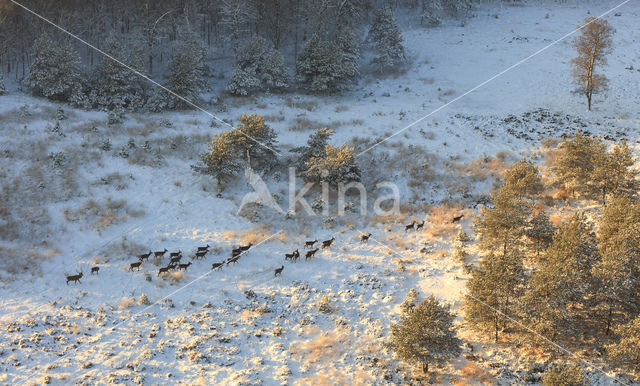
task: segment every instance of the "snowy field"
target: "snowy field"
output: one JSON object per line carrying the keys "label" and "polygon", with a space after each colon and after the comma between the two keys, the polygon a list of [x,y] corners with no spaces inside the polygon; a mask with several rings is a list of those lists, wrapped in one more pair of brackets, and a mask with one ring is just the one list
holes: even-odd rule
{"label": "snowy field", "polygon": [[[21,208],[20,216],[2,216],[0,231],[15,242],[2,242],[0,252],[10,268],[0,273],[0,382],[4,384],[38,383],[255,384],[393,384],[409,382],[410,371],[382,345],[399,314],[399,305],[412,287],[425,299],[430,293],[450,304],[459,315],[467,273],[449,251],[459,229],[471,234],[471,220],[506,164],[539,153],[542,140],[580,129],[614,140],[626,137],[636,152],[640,122],[639,2],[631,1],[606,18],[617,31],[606,71],[610,90],[595,97],[593,111],[587,112],[584,97],[573,92],[569,62],[575,54],[569,37],[357,158],[368,188],[383,180],[396,182],[401,190],[402,216],[383,218],[352,213],[342,216],[285,216],[270,209],[251,208],[237,215],[242,196],[252,191],[242,177],[218,194],[214,179],[193,173],[189,166],[197,163],[212,134],[228,129],[200,111],[154,114],[127,114],[123,124],[108,125],[106,113],[73,109],[14,91],[0,98],[2,207]],[[465,24],[451,21],[430,30],[405,22],[403,32],[410,64],[404,73],[380,79],[374,72],[366,72],[358,86],[341,95],[328,97],[301,94],[265,95],[250,98],[224,97],[204,107],[213,114],[235,124],[243,112],[262,114],[276,131],[283,159],[295,157],[289,150],[304,143],[316,127],[334,128],[333,144],[354,143],[358,153],[572,31],[589,15],[598,16],[618,3],[570,1],[544,5],[479,5]],[[549,359],[486,343],[468,330],[459,316],[460,336],[469,342],[464,354],[437,372],[432,382],[450,384],[523,383],[532,367]],[[137,254],[164,250],[181,251],[192,264],[186,271],[158,277],[157,268],[168,261],[151,258],[135,271],[128,271]],[[304,240],[326,240],[334,236],[335,243],[309,260],[285,261],[284,254],[303,247]],[[288,206],[286,167],[264,177],[279,204]],[[212,271],[210,266],[231,256],[231,249],[250,242],[254,244],[237,262]],[[404,223],[427,220],[423,231],[404,233]],[[211,245],[205,259],[191,260],[197,246]],[[591,368],[594,383],[610,384],[611,379]],[[65,276],[82,271],[81,283],[66,283]],[[65,110],[60,130],[54,129],[58,108]],[[361,234],[372,232],[369,243],[360,243]],[[450,224],[450,217],[465,214],[460,223]],[[320,191],[311,191],[306,197],[311,204]],[[225,85],[213,84],[212,96]],[[284,265],[282,274],[274,278],[274,270]],[[90,274],[91,266],[100,266],[99,274]]]}

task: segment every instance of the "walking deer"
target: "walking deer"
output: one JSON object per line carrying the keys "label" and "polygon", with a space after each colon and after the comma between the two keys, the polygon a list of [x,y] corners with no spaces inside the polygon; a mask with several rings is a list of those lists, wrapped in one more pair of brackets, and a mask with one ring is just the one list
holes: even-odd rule
{"label": "walking deer", "polygon": [[425,220],[423,220],[422,223],[417,223],[415,229],[416,231],[422,229],[423,229],[423,228],[425,224]]}
{"label": "walking deer", "polygon": [[221,263],[213,263],[212,266],[212,270],[220,269],[224,264],[224,262],[219,262]]}
{"label": "walking deer", "polygon": [[315,240],[309,241],[305,241],[304,248],[313,248],[314,244],[318,241],[316,238]]}
{"label": "walking deer", "polygon": [[203,250],[195,253],[195,258],[200,259],[205,257],[208,251],[209,250]]}
{"label": "walking deer", "polygon": [[280,276],[284,268],[284,265],[283,265],[279,268],[275,269],[275,273],[274,276]]}
{"label": "walking deer", "polygon": [[68,285],[70,281],[73,281],[75,283],[81,283],[80,280],[83,276],[83,273],[81,272],[75,275],[66,276],[66,284]]}
{"label": "walking deer", "polygon": [[160,267],[158,271],[158,275],[156,276],[160,276],[163,273],[168,273],[171,268],[171,266],[168,266],[164,267]]}
{"label": "walking deer", "polygon": [[407,232],[409,230],[415,229],[414,228],[416,224],[416,221],[414,220],[411,224],[405,225],[405,232]]}
{"label": "walking deer", "polygon": [[92,274],[93,276],[94,272],[97,274],[98,274],[100,267],[95,266],[91,268],[91,270],[90,274]]}
{"label": "walking deer", "polygon": [[202,247],[197,247],[197,251],[200,252],[200,251],[204,251],[206,250],[207,252],[210,247],[210,246],[208,243],[206,246]]}
{"label": "walking deer", "polygon": [[453,217],[452,222],[452,223],[456,223],[460,221],[464,216],[464,214],[461,214],[461,215]]}
{"label": "walking deer", "polygon": [[370,233],[369,233],[365,235],[363,234],[361,237],[361,243],[367,243],[372,234]]}
{"label": "walking deer", "polygon": [[188,267],[192,265],[192,262],[190,262],[186,264],[179,264],[179,268],[180,270],[184,270],[186,271]]}
{"label": "walking deer", "polygon": [[299,256],[299,251],[297,248],[296,250],[289,254],[285,254],[285,260],[293,260],[295,261]]}
{"label": "walking deer", "polygon": [[176,264],[181,260],[182,256],[183,255],[176,255],[178,256],[171,257],[170,262],[170,264]]}
{"label": "walking deer", "polygon": [[135,263],[130,263],[129,267],[129,271],[133,271],[133,268],[137,268],[138,272],[140,269],[140,267],[142,263],[141,259],[140,261],[134,262]]}
{"label": "walking deer", "polygon": [[322,249],[330,247],[335,240],[335,237],[333,237],[329,240],[326,240],[322,242]]}
{"label": "walking deer", "polygon": [[305,256],[305,259],[308,260],[312,258],[319,249],[317,247],[316,249],[308,251]]}
{"label": "walking deer", "polygon": [[148,259],[153,252],[150,250],[149,252],[145,254],[141,254],[137,256],[140,260],[144,260]]}
{"label": "walking deer", "polygon": [[158,258],[159,257],[163,257],[164,255],[168,250],[166,248],[162,251],[158,251],[154,252],[154,257]]}
{"label": "walking deer", "polygon": [[252,246],[254,244],[250,243],[249,244],[245,246],[241,246],[236,249],[238,249],[242,252],[249,250]]}
{"label": "walking deer", "polygon": [[177,256],[181,256],[182,254],[181,250],[180,250],[176,252],[171,252],[170,254],[170,258],[177,257]]}

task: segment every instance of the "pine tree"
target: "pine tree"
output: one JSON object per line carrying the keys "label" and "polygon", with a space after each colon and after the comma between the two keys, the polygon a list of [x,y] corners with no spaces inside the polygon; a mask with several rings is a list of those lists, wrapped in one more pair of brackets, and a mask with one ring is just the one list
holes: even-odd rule
{"label": "pine tree", "polygon": [[411,364],[420,364],[424,372],[428,371],[429,365],[445,363],[461,354],[460,340],[456,337],[453,322],[455,315],[451,313],[448,305],[442,305],[432,296],[419,304],[404,311],[399,324],[391,326],[391,336],[388,345],[400,359]]}
{"label": "pine tree", "polygon": [[339,70],[342,58],[342,54],[340,48],[334,43],[323,40],[318,34],[314,34],[304,47],[298,58],[296,72],[297,79],[301,86],[309,91],[321,93],[330,93],[344,89],[343,79]]}
{"label": "pine tree", "polygon": [[[134,110],[142,107],[146,101],[145,91],[146,89],[146,83],[133,72],[120,64],[108,58],[104,58],[102,62],[96,67],[96,77],[94,81],[93,93],[92,98],[97,106],[108,110],[112,110],[120,108]],[[123,49],[114,37],[107,40],[104,51],[120,60],[133,68],[140,69],[144,67],[143,58],[141,52],[136,50],[131,56],[123,59]]]}
{"label": "pine tree", "polygon": [[605,332],[609,333],[611,325],[616,317],[627,319],[636,315],[640,312],[640,298],[638,294],[640,290],[640,204],[632,201],[626,197],[622,196],[612,198],[604,210],[599,224],[598,237],[598,245],[602,260],[593,269],[597,291],[595,295],[598,302],[597,311],[602,314],[606,325]]}
{"label": "pine tree", "polygon": [[268,170],[277,163],[277,157],[275,152],[277,145],[277,135],[275,131],[266,124],[263,117],[254,113],[250,115],[243,114],[240,118],[240,124],[232,131],[234,148],[238,156],[242,158],[248,156],[253,168],[257,170]]}
{"label": "pine tree", "polygon": [[5,87],[4,79],[4,75],[1,71],[0,74],[0,96],[8,94],[7,93],[7,91]]}
{"label": "pine tree", "polygon": [[592,228],[586,222],[584,215],[576,214],[568,221],[560,226],[551,246],[546,253],[546,257],[540,264],[540,268],[532,274],[530,281],[530,288],[522,302],[525,306],[525,315],[531,327],[542,335],[553,340],[559,335],[565,338],[575,331],[576,326],[574,320],[578,315],[575,311],[579,305],[583,309],[593,287],[592,268],[600,260],[595,235]]}
{"label": "pine tree", "polygon": [[300,155],[297,161],[297,167],[299,172],[305,172],[308,168],[307,164],[313,157],[321,157],[325,155],[325,149],[328,144],[328,141],[333,134],[333,130],[328,128],[318,128],[316,132],[310,135],[306,146],[298,147],[291,150],[292,152],[299,153]]}
{"label": "pine tree", "polygon": [[616,366],[623,369],[640,373],[640,316],[636,316],[634,319],[625,324],[619,326],[615,328],[614,332],[619,337],[619,341],[606,346],[606,351],[611,362]]}
{"label": "pine tree", "polygon": [[579,130],[574,136],[562,142],[560,155],[552,167],[558,181],[571,191],[574,198],[576,191],[583,193],[589,193],[589,189],[588,185],[598,164],[598,160],[603,158],[606,151],[606,147],[600,138],[595,138],[585,135]]}
{"label": "pine tree", "polygon": [[530,242],[532,248],[535,252],[536,258],[540,258],[540,253],[548,248],[551,244],[554,235],[557,229],[550,222],[548,214],[543,210],[538,210],[530,220],[529,219],[528,225],[524,232],[525,235]]}
{"label": "pine tree", "polygon": [[474,221],[474,230],[477,234],[480,245],[483,249],[488,250],[500,249],[503,255],[507,254],[508,250],[519,246],[532,210],[532,204],[521,199],[512,190],[500,188],[497,192],[491,195],[491,199],[493,207],[489,208],[485,207],[481,209],[480,214]]}
{"label": "pine tree", "polygon": [[635,180],[638,173],[634,168],[635,160],[631,150],[624,139],[617,143],[609,153],[596,153],[595,167],[589,182],[589,186],[592,193],[597,196],[600,196],[603,203],[606,203],[606,195],[632,195],[637,184]]}
{"label": "pine tree", "polygon": [[190,39],[185,42],[179,52],[175,54],[169,64],[169,71],[167,88],[180,97],[178,97],[161,89],[148,101],[148,108],[154,111],[159,111],[167,109],[191,108],[193,106],[186,101],[196,104],[200,103],[200,95],[204,90],[206,86],[205,76],[207,72],[206,57],[206,51],[200,42],[194,39]]}
{"label": "pine tree", "polygon": [[36,41],[35,48],[35,59],[30,68],[30,72],[27,79],[29,86],[35,94],[54,100],[67,101],[76,101],[80,102],[83,98],[83,81],[80,66],[80,58],[68,41],[64,41],[60,43],[56,43],[48,35],[44,35]]}
{"label": "pine tree", "polygon": [[200,173],[215,176],[218,187],[222,187],[223,182],[236,175],[242,168],[237,152],[234,145],[234,135],[229,131],[214,135],[213,139],[208,145],[209,152],[199,155],[205,166],[191,166],[194,170]]}
{"label": "pine tree", "polygon": [[502,188],[512,191],[518,198],[522,199],[527,198],[532,200],[536,199],[543,190],[543,184],[539,174],[538,168],[531,162],[524,159],[516,163],[506,170],[504,177],[504,182]]}
{"label": "pine tree", "polygon": [[369,32],[369,39],[374,42],[377,55],[373,62],[377,64],[381,70],[390,69],[406,61],[402,34],[391,11],[387,9],[383,9],[376,12],[374,21]]}
{"label": "pine tree", "polygon": [[347,80],[356,81],[359,75],[358,62],[360,55],[358,39],[351,29],[347,28],[343,28],[338,34],[336,38],[336,45],[340,48],[341,54],[341,63],[339,67],[339,78]]}
{"label": "pine tree", "polygon": [[314,156],[307,162],[307,170],[304,174],[305,180],[313,182],[326,182],[333,185],[341,183],[355,182],[360,181],[361,175],[358,165],[356,164],[353,152],[354,149],[345,143],[339,147],[335,147],[331,145],[326,145],[324,155]]}
{"label": "pine tree", "polygon": [[574,365],[558,364],[549,368],[542,377],[541,382],[542,386],[587,386],[591,384],[581,368]]}
{"label": "pine tree", "polygon": [[247,95],[255,91],[265,89],[281,90],[288,87],[288,79],[281,54],[269,46],[265,39],[259,37],[253,37],[243,48],[239,53],[236,65],[236,69],[233,74],[227,87],[227,90],[236,95]]}
{"label": "pine tree", "polygon": [[467,283],[467,293],[464,306],[467,323],[474,329],[482,331],[492,331],[496,341],[498,341],[499,331],[508,324],[508,319],[502,315],[514,316],[511,307],[521,295],[525,280],[524,269],[521,259],[515,250],[507,254],[497,254],[491,253],[484,257],[480,262],[479,268],[474,270],[471,277]]}

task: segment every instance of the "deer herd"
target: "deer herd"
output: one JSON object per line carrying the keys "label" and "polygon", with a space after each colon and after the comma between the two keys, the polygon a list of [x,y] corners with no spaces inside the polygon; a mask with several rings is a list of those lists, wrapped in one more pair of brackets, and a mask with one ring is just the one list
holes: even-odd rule
{"label": "deer herd", "polygon": [[[186,271],[192,264],[192,262],[185,263],[181,263],[183,255],[181,250],[169,253],[169,263],[165,266],[159,268],[157,276],[173,271],[182,270]],[[251,248],[254,244],[251,243],[231,249],[231,257],[223,261],[212,264],[212,270],[218,270],[230,263],[236,264],[239,260],[241,256]],[[311,260],[320,249],[330,248],[335,241],[335,237],[321,242],[321,248],[314,247],[319,241],[318,239],[305,241],[303,247],[306,250],[304,254],[306,260]],[[144,261],[147,261],[152,254],[156,259],[161,261],[168,251],[165,247],[163,250],[154,252],[150,250],[146,253],[137,255],[138,260],[129,264],[129,271],[139,271]],[[204,246],[198,246],[191,258],[194,260],[203,259],[209,252],[210,244]],[[414,220],[410,224],[404,225],[405,232],[412,230],[418,231],[424,228],[425,220],[420,223]],[[285,261],[289,261],[296,262],[301,255],[299,249],[295,249],[292,253],[285,253]],[[84,274],[80,272],[75,275],[66,276],[66,285],[70,282],[79,283]],[[366,234],[361,232],[360,243],[367,243],[372,235],[370,232]],[[279,268],[275,269],[274,276],[281,276],[285,266],[283,265]],[[464,215],[459,215],[452,218],[451,223],[458,223],[462,219]],[[95,266],[91,268],[91,274],[98,274],[101,267]]]}

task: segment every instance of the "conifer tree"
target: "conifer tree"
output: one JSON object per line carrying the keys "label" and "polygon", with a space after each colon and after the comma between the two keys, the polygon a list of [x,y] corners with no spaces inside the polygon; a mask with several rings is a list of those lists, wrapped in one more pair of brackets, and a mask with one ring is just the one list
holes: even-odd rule
{"label": "conifer tree", "polygon": [[624,139],[613,147],[611,151],[607,153],[598,153],[595,162],[596,165],[589,182],[589,186],[593,194],[600,197],[605,204],[607,195],[631,195],[635,192],[637,171],[634,169],[635,160],[629,147]]}
{"label": "conifer tree", "polygon": [[200,155],[200,157],[205,166],[191,166],[194,170],[200,173],[215,176],[218,187],[222,187],[223,182],[236,175],[242,168],[234,144],[234,135],[229,131],[220,134],[216,134],[208,145],[208,152]]}
{"label": "conifer tree", "polygon": [[361,175],[360,170],[355,161],[354,153],[354,149],[345,143],[341,147],[336,147],[326,144],[324,154],[317,156],[313,156],[307,163],[307,170],[304,174],[305,180],[315,182],[326,182],[333,185],[340,183],[356,182],[360,181]]}
{"label": "conifer tree", "polygon": [[606,147],[600,138],[595,138],[585,135],[579,130],[574,136],[562,142],[560,155],[554,164],[552,168],[558,180],[564,187],[572,192],[574,198],[576,191],[583,193],[589,193],[589,183],[598,164],[598,160],[602,160],[606,151]]}
{"label": "conifer tree", "polygon": [[297,79],[301,86],[309,91],[321,93],[331,93],[344,88],[343,79],[339,70],[342,58],[342,54],[340,48],[334,43],[329,42],[322,39],[319,34],[314,34],[304,47],[298,58],[296,70]]}
{"label": "conifer tree", "polygon": [[525,279],[524,268],[521,259],[516,250],[506,254],[498,254],[490,253],[481,260],[478,268],[473,271],[472,276],[467,283],[467,293],[464,307],[466,320],[472,328],[481,331],[487,331],[492,332],[497,342],[501,328],[507,325],[508,321],[502,314],[509,316],[515,315],[511,308],[512,304],[521,296]]}
{"label": "conifer tree", "polygon": [[515,192],[508,189],[500,188],[497,192],[491,195],[491,200],[494,207],[485,207],[481,209],[480,214],[474,221],[474,231],[476,232],[481,247],[486,250],[490,250],[499,249],[504,256],[510,248],[514,248],[520,245],[520,241],[524,233],[527,222],[532,211],[532,204],[519,198]]}
{"label": "conifer tree", "polygon": [[7,93],[7,92],[4,81],[4,75],[1,71],[0,73],[0,96],[8,94]]}
{"label": "conifer tree", "polygon": [[[146,83],[138,76],[130,70],[118,63],[110,59],[105,57],[96,68],[96,76],[92,93],[92,99],[98,107],[109,110],[126,109],[134,110],[142,107],[146,101]],[[113,37],[107,40],[104,51],[135,69],[141,70],[144,66],[144,59],[140,50],[134,50],[133,54],[126,58],[123,57],[123,49],[116,39]]]}
{"label": "conifer tree", "polygon": [[254,113],[250,115],[243,114],[240,118],[240,122],[236,128],[232,131],[234,148],[238,156],[243,158],[248,156],[253,168],[257,170],[268,170],[276,164],[277,158],[275,151],[277,146],[277,134],[271,127],[266,124],[263,117]]}
{"label": "conifer tree", "polygon": [[402,63],[406,60],[402,34],[391,11],[387,9],[383,9],[376,12],[374,21],[369,32],[369,39],[374,42],[377,55],[373,62],[377,64],[380,69],[384,70],[392,68]]}
{"label": "conifer tree", "polygon": [[328,128],[318,128],[316,132],[310,135],[306,146],[298,147],[291,150],[292,152],[299,153],[300,155],[297,162],[298,171],[305,172],[308,168],[307,164],[313,157],[321,157],[326,154],[325,149],[331,136],[333,135],[333,130]]}
{"label": "conifer tree", "polygon": [[288,79],[281,54],[269,46],[265,39],[258,37],[253,37],[242,49],[238,54],[236,69],[233,74],[227,87],[230,92],[237,95],[247,95],[257,90],[265,89],[274,90],[284,89],[288,86]]}
{"label": "conifer tree", "polygon": [[521,199],[527,198],[534,201],[543,190],[543,185],[539,173],[538,168],[530,161],[524,159],[516,163],[506,170],[504,177],[504,182],[502,188],[512,191],[515,196]]}
{"label": "conifer tree", "polygon": [[598,245],[602,260],[593,269],[593,274],[597,283],[595,296],[598,302],[598,312],[602,315],[606,326],[605,330],[608,334],[615,317],[627,319],[636,315],[640,312],[640,298],[638,294],[640,290],[640,204],[633,202],[627,197],[622,196],[612,198],[604,210],[599,224],[598,237]]}
{"label": "conifer tree", "polygon": [[359,42],[356,36],[351,29],[345,27],[339,32],[336,38],[336,45],[340,48],[341,54],[341,62],[339,68],[339,78],[350,81],[356,81],[359,75],[358,61],[360,57]]}
{"label": "conifer tree", "polygon": [[588,386],[590,383],[583,370],[579,366],[564,364],[558,364],[549,368],[542,377],[541,382],[542,386]]}
{"label": "conifer tree", "polygon": [[400,359],[411,364],[421,364],[423,372],[427,372],[430,364],[442,364],[461,354],[460,340],[456,337],[453,322],[455,315],[451,313],[448,305],[441,305],[432,295],[416,306],[404,309],[399,325],[391,325],[391,335],[388,345]]}
{"label": "conifer tree", "polygon": [[60,43],[56,43],[48,35],[44,35],[36,41],[35,48],[35,59],[32,65],[27,79],[29,86],[35,94],[54,100],[80,102],[83,98],[83,81],[80,66],[80,58],[69,42],[65,40]]}
{"label": "conifer tree", "polygon": [[525,235],[530,241],[532,248],[535,252],[536,258],[540,258],[540,253],[548,248],[551,244],[554,235],[556,231],[556,229],[551,223],[548,215],[546,211],[541,209],[537,211],[529,221],[524,233]]}
{"label": "conifer tree", "polygon": [[540,262],[540,268],[533,273],[529,282],[530,287],[522,302],[525,306],[525,315],[531,327],[542,335],[553,340],[559,335],[565,338],[575,331],[574,319],[578,316],[574,311],[579,306],[585,306],[593,285],[591,270],[599,259],[595,235],[592,229],[586,222],[584,215],[576,214],[568,221],[560,226],[551,246],[546,253],[546,258]]}
{"label": "conifer tree", "polygon": [[615,328],[614,332],[619,337],[619,341],[605,346],[610,360],[614,365],[629,371],[640,373],[640,314],[625,324],[619,326]]}

